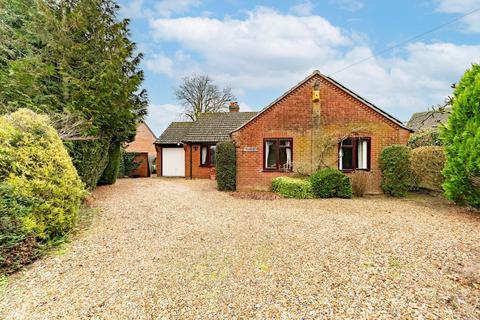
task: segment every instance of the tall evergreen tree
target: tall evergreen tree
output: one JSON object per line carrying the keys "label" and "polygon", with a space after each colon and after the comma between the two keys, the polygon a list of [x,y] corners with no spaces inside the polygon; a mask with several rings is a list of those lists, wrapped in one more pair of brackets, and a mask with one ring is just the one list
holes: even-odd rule
{"label": "tall evergreen tree", "polygon": [[452,113],[449,118],[447,126],[442,132],[442,137],[445,143],[446,157],[446,163],[443,173],[445,177],[445,181],[443,185],[447,197],[452,200],[458,203],[471,205],[480,209],[480,64],[474,64],[464,75],[460,82],[455,88]]}

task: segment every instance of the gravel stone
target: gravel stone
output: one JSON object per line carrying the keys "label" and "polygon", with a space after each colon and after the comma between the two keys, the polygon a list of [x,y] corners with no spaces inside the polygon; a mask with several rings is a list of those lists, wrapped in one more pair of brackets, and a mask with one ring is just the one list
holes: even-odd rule
{"label": "gravel stone", "polygon": [[153,178],[149,179],[122,179],[112,186],[100,187],[94,191],[92,204],[99,209],[89,228],[83,231],[59,253],[41,259],[9,279],[9,284],[0,297],[0,319],[11,319],[304,319],[480,319],[480,288],[478,276],[480,265],[480,214],[439,201],[424,198],[394,199],[379,196],[353,199],[299,200],[289,199],[265,200],[238,199],[227,193],[216,192],[214,181]]}

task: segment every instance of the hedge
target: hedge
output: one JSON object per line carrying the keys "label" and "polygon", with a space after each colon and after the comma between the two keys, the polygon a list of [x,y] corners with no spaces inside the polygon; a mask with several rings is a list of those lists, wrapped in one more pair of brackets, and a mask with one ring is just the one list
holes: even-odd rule
{"label": "hedge", "polygon": [[322,198],[330,198],[334,197],[345,198],[352,198],[352,189],[351,185],[350,180],[347,176],[340,171],[336,169],[330,168],[325,168],[315,173],[310,177],[310,181],[312,186],[312,190],[315,197]]}
{"label": "hedge", "polygon": [[223,191],[232,191],[236,190],[236,152],[235,145],[231,142],[221,142],[216,145],[216,167],[217,189]]}
{"label": "hedge", "polygon": [[312,187],[310,181],[303,179],[287,177],[278,177],[272,180],[272,191],[278,193],[287,198],[308,199],[313,198],[313,194]]}
{"label": "hedge", "polygon": [[119,167],[118,176],[120,178],[129,177],[135,169],[136,169],[140,166],[141,162],[134,162],[135,158],[136,158],[137,154],[136,152],[126,152],[122,147],[120,157],[120,163]]}
{"label": "hedge", "polygon": [[442,173],[445,163],[444,147],[432,146],[427,146],[425,147],[420,147],[412,150],[411,155],[411,164],[412,172],[416,178],[415,180],[418,187],[435,191],[442,191],[442,184],[444,180]]}
{"label": "hedge", "polygon": [[108,156],[108,163],[101,176],[99,179],[97,184],[102,185],[110,185],[115,183],[119,173],[121,157],[121,147],[119,143],[112,143],[110,146]]}
{"label": "hedge", "polygon": [[81,200],[85,193],[83,185],[67,152],[55,129],[51,126],[48,117],[39,115],[28,109],[21,109],[15,113],[0,117],[0,261],[2,270],[9,272],[15,269],[19,263],[34,256],[34,252],[25,249],[35,247],[38,242],[47,242],[66,233],[76,222]]}
{"label": "hedge", "polygon": [[421,131],[413,133],[410,137],[407,145],[411,148],[413,149],[421,147],[430,146],[443,146],[443,142],[440,137],[440,132],[439,134],[438,130],[432,129],[428,129],[430,130]]}
{"label": "hedge", "polygon": [[383,149],[380,158],[380,167],[382,174],[382,180],[381,185],[383,192],[389,195],[400,197],[405,195],[411,189],[414,184],[414,177],[411,171],[410,159],[411,151],[409,147],[402,145],[393,145]]}
{"label": "hedge", "polygon": [[109,141],[106,139],[98,139],[100,140],[86,141],[72,141],[65,143],[73,162],[79,176],[89,190],[95,189],[96,185],[107,165],[109,160]]}

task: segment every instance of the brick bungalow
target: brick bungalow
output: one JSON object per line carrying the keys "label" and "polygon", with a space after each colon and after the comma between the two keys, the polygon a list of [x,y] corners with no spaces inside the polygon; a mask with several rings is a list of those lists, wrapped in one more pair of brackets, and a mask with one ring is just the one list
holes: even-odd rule
{"label": "brick bungalow", "polygon": [[[238,106],[233,104],[229,113],[218,113],[202,114],[198,121],[184,126],[185,130],[175,138],[176,148],[182,147],[184,151],[184,176],[195,178],[209,178],[210,167],[214,165],[215,142],[232,139],[236,146],[237,164],[237,189],[242,190],[265,190],[269,188],[273,178],[296,173],[308,174],[323,166],[335,167],[348,174],[356,170],[368,171],[371,176],[370,192],[380,192],[379,154],[384,147],[394,144],[406,144],[411,130],[398,120],[329,77],[315,71],[306,78],[258,113],[238,112]],[[168,137],[178,124],[171,125],[157,141],[157,155],[163,148],[164,138]]]}

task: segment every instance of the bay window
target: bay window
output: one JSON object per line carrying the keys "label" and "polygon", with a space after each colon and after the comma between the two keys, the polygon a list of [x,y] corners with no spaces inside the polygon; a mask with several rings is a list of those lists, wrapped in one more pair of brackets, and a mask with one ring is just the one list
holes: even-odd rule
{"label": "bay window", "polygon": [[264,139],[264,170],[273,171],[292,171],[292,138],[282,138],[280,139]]}
{"label": "bay window", "polygon": [[358,137],[348,138],[344,140],[339,143],[339,169],[343,171],[365,170],[368,171],[370,170],[370,148],[371,142],[370,138]]}

